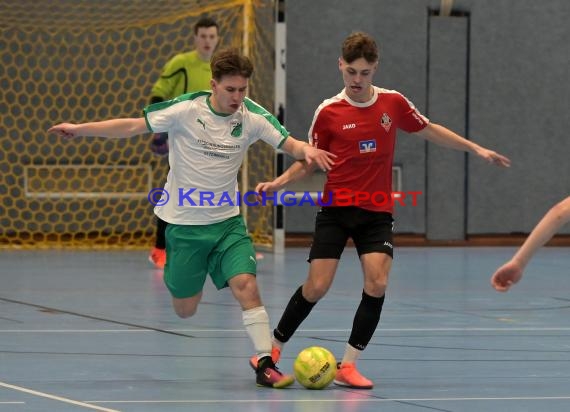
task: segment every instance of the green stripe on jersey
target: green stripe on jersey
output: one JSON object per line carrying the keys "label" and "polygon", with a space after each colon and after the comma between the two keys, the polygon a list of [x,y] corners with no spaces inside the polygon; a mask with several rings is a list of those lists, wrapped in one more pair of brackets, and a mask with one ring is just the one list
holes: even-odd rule
{"label": "green stripe on jersey", "polygon": [[154,111],[161,110],[177,103],[184,101],[193,100],[201,96],[207,95],[211,95],[211,91],[199,91],[197,92],[189,93],[181,95],[170,100],[165,101],[152,104],[144,108],[143,113],[146,118],[146,114]]}
{"label": "green stripe on jersey", "polygon": [[[274,115],[273,115],[264,108],[247,97],[244,99],[244,103],[247,109],[251,112],[262,116],[271,124],[277,129],[282,136],[286,138],[289,136],[289,132],[280,123]],[[279,146],[281,146],[285,140],[284,138]]]}

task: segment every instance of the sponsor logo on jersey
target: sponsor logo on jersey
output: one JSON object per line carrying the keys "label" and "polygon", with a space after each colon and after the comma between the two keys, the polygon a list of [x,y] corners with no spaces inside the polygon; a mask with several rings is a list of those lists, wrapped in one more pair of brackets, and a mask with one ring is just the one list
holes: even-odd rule
{"label": "sponsor logo on jersey", "polygon": [[383,114],[380,121],[381,122],[381,126],[385,129],[386,132],[389,132],[390,129],[392,124],[392,120],[391,119],[387,113],[383,113]]}
{"label": "sponsor logo on jersey", "polygon": [[372,140],[368,140],[360,141],[358,142],[359,148],[360,153],[366,153],[375,152],[376,150],[376,140],[374,139],[370,139]]}
{"label": "sponsor logo on jersey", "polygon": [[197,122],[201,125],[202,125],[204,130],[205,130],[206,126],[205,122],[202,119],[198,118],[197,118]]}
{"label": "sponsor logo on jersey", "polygon": [[349,124],[345,124],[342,126],[342,130],[353,129],[357,128],[355,123],[351,123]]}

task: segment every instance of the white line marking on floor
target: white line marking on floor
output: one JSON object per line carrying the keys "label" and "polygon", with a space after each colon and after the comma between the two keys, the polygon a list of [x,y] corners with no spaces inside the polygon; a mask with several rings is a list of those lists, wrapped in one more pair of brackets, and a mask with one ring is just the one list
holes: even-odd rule
{"label": "white line marking on floor", "polygon": [[4,382],[0,382],[0,387],[3,387],[26,393],[37,396],[44,397],[50,399],[83,407],[100,411],[107,412],[121,412],[116,410],[112,409],[103,408],[98,406],[86,403],[65,398],[41,392],[10,384]]}
{"label": "white line marking on floor", "polygon": [[93,403],[126,404],[158,404],[162,403],[167,404],[177,403],[200,404],[210,404],[259,403],[339,403],[347,402],[349,403],[368,402],[432,402],[455,401],[521,401],[536,400],[540,401],[553,400],[569,400],[570,396],[550,397],[532,397],[467,397],[445,398],[374,398],[368,397],[344,399],[334,398],[336,399],[260,399],[206,400],[156,400],[120,401],[106,401],[100,400],[88,401]]}

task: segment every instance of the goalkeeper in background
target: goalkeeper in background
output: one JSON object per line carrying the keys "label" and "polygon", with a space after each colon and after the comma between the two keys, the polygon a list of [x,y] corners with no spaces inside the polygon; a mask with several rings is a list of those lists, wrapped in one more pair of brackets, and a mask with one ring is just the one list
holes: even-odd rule
{"label": "goalkeeper in background", "polygon": [[[219,26],[213,18],[203,17],[194,26],[194,50],[177,54],[166,63],[159,78],[152,88],[150,103],[156,103],[172,99],[183,94],[203,90],[209,90],[212,76],[210,61],[219,41]],[[166,251],[165,230],[168,223],[157,217],[157,222],[155,244],[149,256],[149,261],[154,264],[156,268],[163,269],[166,261]],[[168,133],[155,133],[151,142],[151,151],[158,155],[168,155]]]}

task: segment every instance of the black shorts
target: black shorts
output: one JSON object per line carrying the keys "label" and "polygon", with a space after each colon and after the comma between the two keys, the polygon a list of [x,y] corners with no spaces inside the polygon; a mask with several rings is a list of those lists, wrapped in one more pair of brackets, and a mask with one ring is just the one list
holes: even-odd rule
{"label": "black shorts", "polygon": [[358,255],[374,252],[384,253],[393,258],[393,219],[391,214],[387,212],[375,212],[352,206],[341,207],[324,207],[317,213],[314,237],[309,256],[309,262],[313,259],[339,259],[345,247],[348,238],[352,238],[357,250]]}

